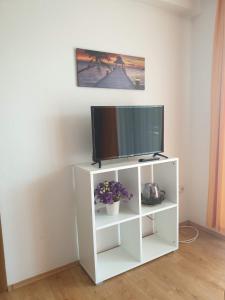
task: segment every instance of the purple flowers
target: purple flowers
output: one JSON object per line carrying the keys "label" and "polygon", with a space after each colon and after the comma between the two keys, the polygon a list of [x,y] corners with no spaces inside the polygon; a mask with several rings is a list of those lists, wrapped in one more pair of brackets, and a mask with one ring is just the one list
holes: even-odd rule
{"label": "purple flowers", "polygon": [[128,193],[127,189],[119,182],[111,181],[105,181],[103,182],[98,184],[94,192],[95,198],[96,199],[105,204],[113,204],[113,202],[117,202],[118,201],[122,198],[128,199],[130,200],[133,196],[133,195]]}

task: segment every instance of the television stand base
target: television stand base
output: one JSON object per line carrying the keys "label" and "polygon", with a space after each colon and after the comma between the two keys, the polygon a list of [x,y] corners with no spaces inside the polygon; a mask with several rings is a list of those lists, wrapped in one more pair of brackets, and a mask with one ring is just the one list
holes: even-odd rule
{"label": "television stand base", "polygon": [[157,155],[158,156],[168,159],[168,156],[166,156],[160,153],[154,153],[153,156],[154,159]]}
{"label": "television stand base", "polygon": [[101,167],[101,161],[96,161],[98,162],[94,162],[90,165],[93,165],[98,164],[100,169]]}

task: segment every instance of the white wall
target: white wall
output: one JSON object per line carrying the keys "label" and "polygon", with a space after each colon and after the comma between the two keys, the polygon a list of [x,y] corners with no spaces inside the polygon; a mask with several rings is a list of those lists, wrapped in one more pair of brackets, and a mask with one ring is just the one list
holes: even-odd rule
{"label": "white wall", "polygon": [[[187,99],[187,86],[189,21],[173,14],[144,4],[126,1],[84,0],[50,0],[46,1],[26,0],[0,0],[0,34],[1,38],[0,57],[0,94],[1,108],[0,112],[1,160],[1,200],[0,204],[4,239],[8,284],[14,283],[73,261],[77,258],[76,254],[75,215],[75,201],[72,188],[71,163],[91,160],[90,105],[165,104],[165,151],[168,155],[184,157],[182,149],[184,103]],[[76,47],[115,52],[146,57],[146,91],[137,91],[81,88],[76,87],[74,53]],[[183,200],[181,202],[181,220],[186,218]]]}
{"label": "white wall", "polygon": [[204,0],[202,3],[202,9],[201,14],[192,20],[191,39],[192,50],[191,57],[192,66],[191,67],[191,86],[190,109],[190,141],[187,147],[189,150],[189,176],[185,184],[187,204],[188,206],[188,216],[190,220],[202,225],[206,225],[206,218],[208,195],[208,182],[209,160],[210,128],[210,110],[211,76],[212,52],[216,4],[216,0]]}

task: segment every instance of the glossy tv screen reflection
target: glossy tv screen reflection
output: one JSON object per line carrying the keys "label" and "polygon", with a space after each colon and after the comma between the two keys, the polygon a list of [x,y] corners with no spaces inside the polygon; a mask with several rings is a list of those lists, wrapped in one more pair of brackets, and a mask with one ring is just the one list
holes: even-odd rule
{"label": "glossy tv screen reflection", "polygon": [[97,161],[116,158],[163,152],[164,150],[164,106],[91,106],[92,128],[93,156],[93,160]]}

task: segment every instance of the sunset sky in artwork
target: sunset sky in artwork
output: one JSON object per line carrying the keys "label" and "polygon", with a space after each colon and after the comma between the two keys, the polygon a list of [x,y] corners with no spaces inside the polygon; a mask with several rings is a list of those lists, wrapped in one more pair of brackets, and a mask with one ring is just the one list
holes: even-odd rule
{"label": "sunset sky in artwork", "polygon": [[[140,69],[144,69],[144,58],[137,57],[125,55],[118,54],[112,53],[107,53],[107,60],[106,58],[102,59],[102,61],[108,64],[113,64],[116,60],[117,56],[121,56],[124,62],[126,67],[131,67]],[[84,49],[77,49],[76,54],[76,58],[78,61],[82,61],[87,62],[91,61],[93,57],[87,54]]]}

